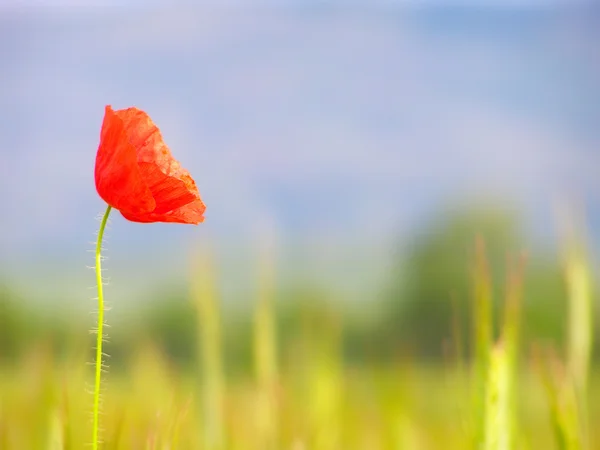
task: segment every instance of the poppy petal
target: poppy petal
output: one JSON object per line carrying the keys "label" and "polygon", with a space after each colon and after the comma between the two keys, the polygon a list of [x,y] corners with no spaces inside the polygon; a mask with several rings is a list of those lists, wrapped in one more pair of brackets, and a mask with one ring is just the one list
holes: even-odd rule
{"label": "poppy petal", "polygon": [[128,140],[136,149],[138,165],[142,176],[156,202],[156,206],[153,212],[163,214],[190,203],[200,198],[198,191],[193,180],[190,175],[172,155],[168,147],[164,142],[160,131],[147,114],[135,107],[116,112],[118,113],[128,131]]}
{"label": "poppy petal", "polygon": [[204,217],[203,215],[206,208],[202,200],[196,199],[195,201],[179,208],[163,214],[158,214],[154,212],[136,215],[121,212],[123,216],[128,220],[135,222],[145,223],[160,222],[190,224],[198,224],[204,221]]}
{"label": "poppy petal", "polygon": [[161,135],[160,131],[145,112],[134,107],[116,111],[107,106],[96,164],[96,183],[98,191],[102,198],[121,212],[124,217],[131,221],[147,223],[154,222],[171,222],[197,224],[204,220],[205,206],[201,199],[195,183],[190,175],[171,154]]}
{"label": "poppy petal", "polygon": [[137,161],[136,149],[130,142],[123,122],[110,106],[106,106],[104,119],[102,126],[100,143],[96,157],[95,174],[96,188],[100,197],[110,205],[122,212],[133,214],[142,214],[155,209],[156,203],[150,190],[143,179]]}
{"label": "poppy petal", "polygon": [[194,201],[200,197],[196,188],[194,193],[183,180],[170,176],[164,174],[156,164],[148,163],[139,163],[140,171],[156,202],[156,207],[152,212],[159,214],[163,214],[181,207]]}

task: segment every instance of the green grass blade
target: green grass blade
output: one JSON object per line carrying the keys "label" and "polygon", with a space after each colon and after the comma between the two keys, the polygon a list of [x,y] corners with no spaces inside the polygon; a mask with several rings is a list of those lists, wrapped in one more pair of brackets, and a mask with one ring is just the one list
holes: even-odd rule
{"label": "green grass blade", "polygon": [[202,375],[203,385],[202,391],[203,405],[203,425],[206,450],[218,450],[224,448],[224,392],[225,382],[222,364],[221,341],[221,324],[215,285],[216,277],[212,260],[207,256],[205,251],[205,256],[196,267],[195,273],[192,278],[193,300],[198,310],[198,319],[199,339],[201,346]]}

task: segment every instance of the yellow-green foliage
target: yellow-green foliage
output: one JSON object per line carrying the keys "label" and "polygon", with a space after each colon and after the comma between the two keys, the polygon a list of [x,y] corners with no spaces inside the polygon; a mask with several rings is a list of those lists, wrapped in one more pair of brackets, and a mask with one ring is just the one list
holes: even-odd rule
{"label": "yellow-green foliage", "polygon": [[[316,347],[319,343],[311,343],[295,370],[288,369],[279,377],[277,426],[278,448],[395,449],[463,449],[468,447],[470,439],[457,405],[464,404],[466,396],[465,380],[449,369],[421,366],[405,367],[401,365],[385,369],[361,368],[343,368],[331,342],[323,343],[328,349]],[[128,372],[122,375],[107,376],[102,419],[106,449],[203,449],[208,448],[206,437],[210,424],[201,408],[205,398],[196,378],[176,371],[154,346],[136,349],[138,356]],[[1,399],[0,448],[9,450],[58,448],[84,449],[89,442],[91,396],[85,391],[90,379],[83,374],[84,359],[57,365],[41,351],[32,351],[31,355],[12,371],[3,372],[0,384]],[[559,427],[562,439],[571,442],[570,432],[577,427],[569,390],[559,387],[548,398],[557,399],[557,404],[550,407],[543,399],[544,390],[540,377],[522,376],[517,378],[517,400],[523,413],[517,436],[533,448],[581,448],[574,444],[557,447],[551,426]],[[256,428],[257,399],[261,389],[254,379],[221,380],[224,388],[223,433],[227,448],[244,449],[261,449],[263,441]],[[493,358],[496,376],[503,376],[505,353],[497,348]],[[590,380],[596,394],[589,402],[599,402],[600,379],[597,374]],[[504,406],[497,405],[496,418],[504,417]],[[597,409],[590,420],[600,421],[600,415]],[[55,447],[61,439],[64,447]],[[504,384],[494,382],[499,389]]]}
{"label": "yellow-green foliage", "polygon": [[[363,449],[424,450],[482,448],[486,450],[532,449],[599,449],[600,437],[592,425],[600,420],[600,373],[589,370],[589,355],[592,336],[589,281],[578,274],[590,271],[583,257],[567,266],[573,309],[569,323],[572,340],[565,361],[539,352],[535,371],[518,336],[527,323],[521,323],[522,265],[517,261],[509,261],[498,334],[494,332],[491,281],[486,266],[483,242],[478,242],[474,270],[474,359],[450,360],[445,364],[428,364],[405,357],[393,365],[347,364],[344,358],[344,322],[338,308],[331,306],[328,314],[306,313],[293,339],[281,343],[274,316],[275,265],[269,253],[258,264],[252,339],[255,372],[241,376],[231,376],[223,362],[224,329],[214,263],[207,252],[193,264],[190,283],[198,334],[200,366],[190,371],[172,363],[153,340],[132,343],[131,358],[125,372],[109,372],[104,380],[102,427],[105,450],[153,449],[157,450],[274,449],[306,450]],[[87,448],[91,431],[91,395],[87,390],[94,376],[86,361],[87,355],[75,352],[59,359],[52,348],[42,341],[29,349],[24,357],[0,371],[0,450],[73,450]],[[75,343],[69,348],[80,349],[82,343]]]}

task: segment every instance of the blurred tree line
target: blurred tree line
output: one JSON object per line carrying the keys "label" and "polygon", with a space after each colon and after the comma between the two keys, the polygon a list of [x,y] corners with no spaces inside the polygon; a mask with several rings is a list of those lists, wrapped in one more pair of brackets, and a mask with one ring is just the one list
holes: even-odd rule
{"label": "blurred tree line", "polygon": [[[458,336],[460,350],[468,355],[471,327],[472,282],[471,278],[475,237],[479,234],[483,238],[494,288],[493,294],[496,308],[502,305],[507,255],[519,253],[524,247],[524,238],[520,230],[518,217],[498,209],[474,208],[443,213],[431,220],[412,241],[411,245],[400,247],[381,296],[364,302],[362,307],[373,313],[368,321],[360,310],[349,311],[346,305],[332,299],[333,293],[319,287],[281,288],[276,294],[273,311],[277,330],[277,346],[280,350],[294,348],[295,342],[309,336],[314,339],[334,329],[342,330],[342,344],[347,364],[387,364],[407,357],[438,361],[444,358],[444,343],[453,336]],[[112,369],[124,366],[139,344],[149,341],[159,344],[174,362],[183,366],[195,365],[199,351],[197,314],[188,289],[170,289],[155,295],[164,301],[150,302],[153,306],[141,312],[137,325],[111,331],[112,337],[107,349],[111,356]],[[523,310],[524,338],[526,342],[549,341],[562,348],[565,335],[567,304],[566,290],[561,263],[555,254],[530,251],[526,267]],[[91,349],[91,341],[82,342],[77,336],[87,335],[87,330],[79,324],[68,323],[46,318],[9,290],[8,283],[0,284],[0,363],[12,362],[29,346],[41,340],[52,346],[60,354]],[[233,372],[251,370],[253,337],[253,312],[243,308],[235,314],[223,314],[224,362]],[[595,345],[596,357],[600,356],[599,345]]]}

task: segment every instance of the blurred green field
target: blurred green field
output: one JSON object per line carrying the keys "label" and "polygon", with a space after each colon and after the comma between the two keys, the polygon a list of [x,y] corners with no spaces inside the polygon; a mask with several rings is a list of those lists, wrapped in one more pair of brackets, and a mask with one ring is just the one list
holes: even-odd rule
{"label": "blurred green field", "polygon": [[[583,241],[574,233],[565,237],[560,261],[542,277],[536,257],[523,257],[495,232],[472,233],[472,229],[447,224],[413,248],[402,295],[421,291],[412,304],[406,300],[398,314],[393,285],[386,298],[354,309],[335,299],[335,294],[317,290],[282,291],[276,288],[274,264],[268,255],[257,259],[257,289],[250,307],[233,314],[222,306],[216,286],[216,267],[209,254],[196,255],[191,265],[189,290],[140,314],[141,329],[124,321],[111,328],[101,416],[103,449],[592,449],[600,447],[600,374],[593,364],[593,273]],[[87,332],[91,324],[46,321],[23,308],[9,290],[1,293],[0,449],[84,449],[90,443],[91,431],[93,336]],[[436,290],[449,291],[464,278],[464,285],[435,304],[424,301]],[[466,258],[451,245],[469,249]],[[477,222],[475,229],[494,230]],[[442,255],[455,255],[444,263]],[[443,281],[455,269],[455,276]]]}

